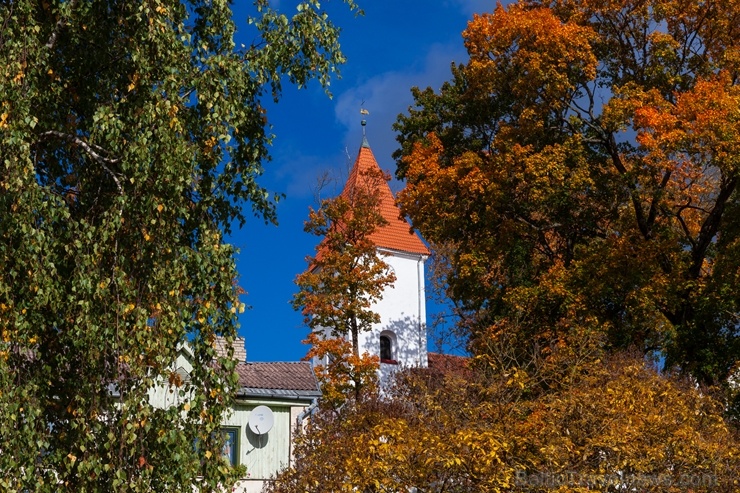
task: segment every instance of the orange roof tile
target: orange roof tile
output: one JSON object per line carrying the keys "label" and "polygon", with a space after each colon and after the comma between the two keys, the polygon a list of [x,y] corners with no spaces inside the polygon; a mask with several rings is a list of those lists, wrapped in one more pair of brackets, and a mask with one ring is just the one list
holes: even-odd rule
{"label": "orange roof tile", "polygon": [[[402,216],[387,182],[384,181],[377,186],[380,200],[380,211],[388,224],[377,229],[370,237],[376,247],[409,253],[429,255],[429,251],[418,235],[414,232],[406,219]],[[353,188],[364,185],[363,181],[368,174],[381,171],[367,142],[364,138],[363,142],[342,194],[348,194]]]}
{"label": "orange roof tile", "polygon": [[468,379],[472,377],[472,371],[470,367],[471,360],[467,357],[428,352],[428,370],[436,374],[463,377]]}

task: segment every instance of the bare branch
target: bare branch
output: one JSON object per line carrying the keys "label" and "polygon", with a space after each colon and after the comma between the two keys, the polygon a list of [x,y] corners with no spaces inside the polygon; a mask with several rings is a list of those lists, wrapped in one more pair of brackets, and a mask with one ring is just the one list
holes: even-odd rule
{"label": "bare branch", "polygon": [[534,229],[535,231],[540,232],[556,229],[562,227],[562,223],[554,223],[543,226],[539,226],[535,224],[531,221],[521,215],[517,214],[516,219]]}
{"label": "bare branch", "polygon": [[698,279],[703,262],[710,244],[717,233],[726,206],[735,190],[738,181],[737,177],[731,177],[723,180],[714,206],[702,225],[695,246],[692,251],[692,265],[688,271],[692,279]]}
{"label": "bare branch", "polygon": [[656,219],[658,211],[660,199],[662,198],[663,192],[669,181],[672,174],[672,170],[667,170],[664,174],[660,184],[659,183],[658,189],[653,195],[647,220],[647,224],[649,228],[652,228]]}

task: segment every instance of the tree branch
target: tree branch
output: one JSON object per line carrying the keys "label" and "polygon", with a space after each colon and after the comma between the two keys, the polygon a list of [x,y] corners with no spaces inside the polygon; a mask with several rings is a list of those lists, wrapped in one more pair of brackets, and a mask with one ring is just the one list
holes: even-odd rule
{"label": "tree branch", "polygon": [[659,206],[659,200],[662,195],[664,190],[668,183],[672,174],[672,170],[666,170],[657,191],[653,195],[649,212],[647,221],[647,225],[651,230],[656,218]]}
{"label": "tree branch", "polygon": [[[44,48],[51,50],[55,46],[58,36],[61,30],[66,24],[66,20],[64,16],[60,15],[48,40]],[[71,0],[69,4],[69,10],[73,10],[78,0]]]}
{"label": "tree branch", "polygon": [[678,208],[680,209],[675,213],[675,217],[676,217],[684,233],[687,240],[691,245],[692,249],[696,249],[696,243],[691,235],[691,233],[686,223],[681,215],[684,209],[691,207],[690,202],[685,205]]}
{"label": "tree branch", "polygon": [[120,158],[109,158],[102,155],[104,153],[108,153],[106,150],[94,144],[91,144],[76,136],[58,131],[50,130],[39,134],[40,140],[45,140],[54,137],[73,143],[79,146],[89,155],[104,168],[104,169],[112,178],[116,184],[119,194],[123,193],[121,184],[116,174],[106,165],[120,163]]}
{"label": "tree branch", "polygon": [[[638,226],[644,238],[649,239],[651,236],[651,232],[646,221],[644,210],[634,183],[630,182],[628,186],[630,189],[630,195],[633,205]],[[618,148],[613,134],[609,133],[608,138],[605,143],[614,165],[618,172],[622,175],[627,175],[627,170],[623,163],[619,154]]]}
{"label": "tree branch", "polygon": [[701,271],[701,267],[707,251],[718,230],[725,207],[729,199],[736,187],[737,181],[736,176],[729,179],[724,180],[714,206],[709,215],[702,225],[695,247],[692,251],[692,265],[688,271],[692,279],[697,279]]}

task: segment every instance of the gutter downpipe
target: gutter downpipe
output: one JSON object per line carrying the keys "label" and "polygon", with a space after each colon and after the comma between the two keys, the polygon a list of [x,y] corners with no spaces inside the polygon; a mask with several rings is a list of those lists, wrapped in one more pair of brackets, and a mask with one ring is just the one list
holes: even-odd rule
{"label": "gutter downpipe", "polygon": [[[317,407],[318,403],[318,397],[314,397],[310,405],[299,414],[296,419],[296,433],[302,433],[302,424],[305,419],[314,412]],[[292,435],[289,444],[289,463],[292,467],[293,461],[293,449],[294,445]]]}
{"label": "gutter downpipe", "polygon": [[299,431],[302,430],[302,424],[304,420],[308,417],[313,414],[313,412],[317,409],[318,403],[318,396],[312,399],[311,404],[298,415],[296,419],[296,425]]}
{"label": "gutter downpipe", "polygon": [[423,346],[424,341],[422,335],[422,324],[421,320],[422,316],[422,304],[423,300],[422,285],[422,271],[421,267],[423,262],[423,255],[419,255],[419,259],[417,261],[417,292],[418,298],[417,325],[419,342],[418,361],[418,366],[422,368],[422,352],[426,350]]}
{"label": "gutter downpipe", "polygon": [[[302,432],[302,425],[304,420],[308,417],[313,414],[316,409],[318,405],[318,400],[320,396],[315,396],[312,400],[311,404],[306,408],[297,416],[296,421],[297,432],[300,433]],[[315,378],[314,367],[313,361],[310,363],[311,371]],[[317,390],[321,390],[318,386],[318,382],[317,381]],[[292,453],[292,439],[291,441],[291,455]]]}

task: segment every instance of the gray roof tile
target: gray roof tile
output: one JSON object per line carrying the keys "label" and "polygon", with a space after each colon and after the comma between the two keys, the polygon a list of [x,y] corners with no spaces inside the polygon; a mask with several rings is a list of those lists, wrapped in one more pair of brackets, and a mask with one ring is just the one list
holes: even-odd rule
{"label": "gray roof tile", "polygon": [[306,362],[250,362],[237,364],[236,370],[239,376],[239,384],[240,388],[257,389],[265,389],[315,392],[319,391],[318,383],[310,363]]}

